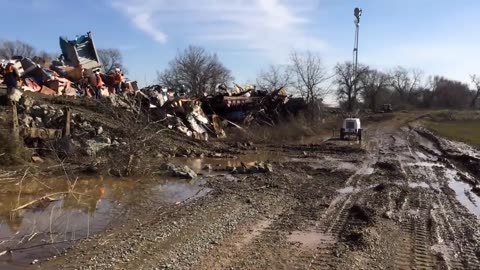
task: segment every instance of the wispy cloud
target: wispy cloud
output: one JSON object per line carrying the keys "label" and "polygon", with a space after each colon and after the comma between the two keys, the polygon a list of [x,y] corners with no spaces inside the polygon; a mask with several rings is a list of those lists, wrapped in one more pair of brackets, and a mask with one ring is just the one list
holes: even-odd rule
{"label": "wispy cloud", "polygon": [[167,35],[163,32],[157,28],[155,21],[151,18],[156,14],[154,10],[148,10],[149,1],[145,1],[143,5],[138,1],[113,1],[113,6],[126,14],[130,18],[132,22],[139,30],[143,31],[152,37],[156,41],[160,43],[166,43],[167,39]]}
{"label": "wispy cloud", "polygon": [[213,45],[220,48],[227,48],[235,51],[242,50],[249,50],[262,51],[263,54],[275,59],[280,55],[287,55],[292,49],[320,51],[326,48],[326,43],[312,34],[313,24],[311,19],[313,10],[317,9],[318,1],[314,0],[194,0],[176,1],[172,0],[113,0],[112,5],[129,17],[132,23],[140,30],[147,34],[156,41],[163,44],[170,40],[205,45]]}

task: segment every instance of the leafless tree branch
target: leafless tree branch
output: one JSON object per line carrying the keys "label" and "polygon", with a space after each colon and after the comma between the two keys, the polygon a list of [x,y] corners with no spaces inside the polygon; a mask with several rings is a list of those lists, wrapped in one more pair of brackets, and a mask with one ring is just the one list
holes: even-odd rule
{"label": "leafless tree branch", "polygon": [[218,84],[226,84],[232,80],[231,72],[223,65],[216,54],[210,54],[203,47],[190,46],[183,51],[178,53],[174,59],[169,64],[168,68],[163,71],[158,73],[158,81],[165,86],[170,88],[185,87],[185,90],[192,95],[198,96],[206,92],[213,92]]}
{"label": "leafless tree branch", "polygon": [[128,73],[126,69],[123,65],[123,57],[121,53],[118,49],[108,48],[110,49],[99,49],[98,52],[99,58],[105,72],[106,73],[112,73],[116,68],[120,68],[124,73]]}

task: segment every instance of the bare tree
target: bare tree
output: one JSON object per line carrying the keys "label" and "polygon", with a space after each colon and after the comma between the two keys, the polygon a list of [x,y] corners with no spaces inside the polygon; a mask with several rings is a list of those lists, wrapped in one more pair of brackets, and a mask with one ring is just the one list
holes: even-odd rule
{"label": "bare tree", "polygon": [[269,91],[276,90],[290,85],[292,80],[292,74],[291,69],[282,67],[283,66],[278,66],[270,65],[267,71],[263,70],[259,73],[256,81],[258,88]]}
{"label": "bare tree", "polygon": [[357,73],[355,77],[354,75],[353,64],[350,62],[346,62],[342,64],[337,64],[334,69],[335,71],[335,82],[338,86],[337,93],[337,97],[339,101],[345,102],[346,108],[349,111],[353,111],[353,110],[357,103],[359,94],[363,89],[363,87],[360,83],[362,80],[362,78],[368,70],[368,67],[360,64],[357,69]]}
{"label": "bare tree", "polygon": [[471,101],[470,106],[473,109],[477,108],[476,107],[476,105],[480,96],[480,79],[475,75],[471,75],[471,79],[474,84],[475,84],[476,88],[476,92],[473,97]]}
{"label": "bare tree", "polygon": [[407,102],[405,103],[411,102],[417,88],[419,88],[422,80],[423,74],[422,70],[414,69],[408,70],[402,67],[397,67],[390,73],[392,86],[399,96],[402,102]]}
{"label": "bare tree", "polygon": [[0,58],[6,59],[10,59],[15,56],[20,56],[29,58],[33,58],[35,56],[36,52],[35,48],[29,44],[18,40],[16,41],[4,41],[0,42]]}
{"label": "bare tree", "polygon": [[200,95],[206,92],[213,92],[217,84],[227,84],[233,79],[230,71],[221,63],[216,54],[210,54],[203,48],[194,46],[190,46],[181,52],[178,52],[176,56],[169,64],[168,68],[162,72],[158,74],[158,79],[160,83],[168,87],[173,88],[184,86],[191,95]]}
{"label": "bare tree", "polygon": [[48,68],[50,65],[52,61],[56,59],[58,55],[53,53],[49,53],[45,51],[40,51],[37,55],[30,59],[33,61],[37,64],[38,64],[44,67],[44,68]]}
{"label": "bare tree", "polygon": [[363,87],[362,95],[364,99],[364,101],[369,107],[374,112],[377,108],[379,97],[383,91],[387,91],[391,83],[390,80],[390,76],[384,73],[374,69],[370,69],[365,72],[361,79]]}
{"label": "bare tree", "polygon": [[459,81],[452,80],[439,76],[435,76],[433,80],[433,86],[434,104],[437,108],[458,109],[463,109],[467,108],[470,104],[471,100],[471,94],[468,85],[463,83]]}
{"label": "bare tree", "polygon": [[99,49],[97,50],[100,61],[106,74],[113,72],[116,68],[120,68],[124,73],[128,73],[126,69],[123,65],[123,57],[121,53],[118,49],[109,48],[107,49]]}
{"label": "bare tree", "polygon": [[320,56],[316,55],[309,51],[303,54],[295,52],[291,53],[291,69],[294,81],[298,91],[305,98],[307,103],[312,107],[319,99],[323,99],[329,92],[329,89],[322,87],[322,84],[328,80],[329,78]]}

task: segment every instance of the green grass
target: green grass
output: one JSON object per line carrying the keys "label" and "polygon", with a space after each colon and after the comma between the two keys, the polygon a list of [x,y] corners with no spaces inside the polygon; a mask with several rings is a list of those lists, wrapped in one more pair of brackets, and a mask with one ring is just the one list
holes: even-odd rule
{"label": "green grass", "polygon": [[480,121],[480,111],[462,111],[444,110],[440,110],[442,111],[437,111],[430,114],[430,118],[433,122],[456,121],[471,121],[476,120]]}
{"label": "green grass", "polygon": [[451,140],[463,142],[472,145],[479,147],[480,145],[480,119],[475,119],[473,120],[453,120],[439,121],[429,120],[424,123],[427,128],[438,135]]}

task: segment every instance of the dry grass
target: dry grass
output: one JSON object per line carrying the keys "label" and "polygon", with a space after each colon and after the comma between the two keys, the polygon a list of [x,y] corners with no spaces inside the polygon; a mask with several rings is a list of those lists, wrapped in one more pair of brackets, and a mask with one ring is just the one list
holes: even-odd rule
{"label": "dry grass", "polygon": [[246,132],[232,131],[226,133],[230,135],[227,139],[235,141],[250,141],[258,143],[283,143],[297,141],[303,138],[322,136],[329,136],[333,133],[332,130],[340,126],[341,120],[335,116],[321,120],[312,121],[302,116],[296,116],[298,117],[283,121],[273,127],[267,126],[253,126],[246,129]]}
{"label": "dry grass", "polygon": [[18,140],[16,140],[10,131],[5,129],[0,129],[0,165],[8,166],[9,165],[14,165],[23,164],[31,158],[32,154],[30,150],[24,147],[22,143]]}

